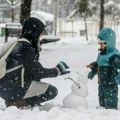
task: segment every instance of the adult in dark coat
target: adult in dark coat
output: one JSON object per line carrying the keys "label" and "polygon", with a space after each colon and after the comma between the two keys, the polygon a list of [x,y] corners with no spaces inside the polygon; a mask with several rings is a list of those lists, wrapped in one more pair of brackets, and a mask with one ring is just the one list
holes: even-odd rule
{"label": "adult in dark coat", "polygon": [[65,70],[69,67],[64,62],[60,62],[56,67],[50,69],[46,68],[43,67],[39,61],[39,54],[40,50],[39,37],[42,35],[45,28],[45,25],[39,20],[37,18],[31,17],[26,20],[23,26],[22,31],[22,36],[21,40],[19,40],[10,54],[7,59],[7,70],[11,70],[10,72],[6,73],[6,75],[1,79],[0,80],[0,97],[2,97],[5,101],[7,107],[13,105],[17,106],[19,109],[19,107],[31,105],[32,106],[38,105],[43,102],[47,101],[54,98],[57,94],[58,93],[57,88],[47,83],[44,83],[40,81],[41,79],[46,78],[52,77],[56,77],[59,75],[65,74],[69,72]]}

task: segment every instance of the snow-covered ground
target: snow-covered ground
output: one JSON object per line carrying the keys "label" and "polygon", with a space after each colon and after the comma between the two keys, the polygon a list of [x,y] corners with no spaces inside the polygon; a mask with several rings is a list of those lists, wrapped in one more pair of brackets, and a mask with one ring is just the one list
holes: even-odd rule
{"label": "snow-covered ground", "polygon": [[[69,80],[64,80],[67,76],[71,77],[76,80],[77,76],[78,76],[77,72],[83,75],[83,76],[87,76],[88,69],[86,69],[86,65],[90,63],[95,60],[98,52],[98,47],[97,42],[93,41],[88,42],[81,38],[76,38],[78,39],[72,38],[65,38],[58,42],[54,43],[46,44],[42,46],[43,50],[41,54],[40,60],[44,67],[51,68],[51,67],[55,67],[60,60],[65,61],[70,67],[71,73],[68,75],[60,76],[56,78],[52,78],[44,79],[41,81],[47,82],[57,87],[59,92],[57,97],[55,99],[48,102],[44,103],[40,110],[36,107],[32,110],[28,109],[22,110],[18,109],[15,107],[10,107],[6,109],[4,102],[4,100],[0,99],[0,120],[52,120],[114,120],[120,120],[120,103],[119,106],[119,110],[102,109],[100,110],[96,109],[96,106],[98,106],[98,93],[97,86],[98,88],[97,80],[97,76],[92,80],[88,80],[88,85],[87,83],[89,94],[86,99],[87,99],[88,105],[88,109],[73,109],[63,108],[63,98],[71,92],[71,86],[73,82]],[[120,44],[118,41],[117,46],[120,50]],[[118,97],[120,98],[120,93]]]}

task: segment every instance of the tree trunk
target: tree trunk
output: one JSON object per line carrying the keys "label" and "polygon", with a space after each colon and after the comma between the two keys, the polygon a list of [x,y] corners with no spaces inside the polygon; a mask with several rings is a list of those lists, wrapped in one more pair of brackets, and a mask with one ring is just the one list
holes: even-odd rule
{"label": "tree trunk", "polygon": [[14,9],[12,7],[11,14],[11,22],[13,23],[15,18],[14,13]]}
{"label": "tree trunk", "polygon": [[104,26],[104,0],[100,0],[100,25],[99,30],[101,30]]}
{"label": "tree trunk", "polygon": [[31,7],[32,0],[21,0],[21,7],[20,18],[20,22],[23,26],[24,21],[28,18],[30,17]]}
{"label": "tree trunk", "polygon": [[86,17],[84,16],[85,29],[86,39],[88,42],[88,33],[87,28]]}
{"label": "tree trunk", "polygon": [[57,35],[57,21],[58,13],[57,11],[58,7],[57,9],[58,5],[57,7],[58,1],[59,0],[54,0],[54,35]]}
{"label": "tree trunk", "polygon": [[[15,19],[14,14],[14,8],[12,8],[11,11],[11,22],[14,22],[14,17]],[[11,5],[13,6],[13,0],[11,1]]]}

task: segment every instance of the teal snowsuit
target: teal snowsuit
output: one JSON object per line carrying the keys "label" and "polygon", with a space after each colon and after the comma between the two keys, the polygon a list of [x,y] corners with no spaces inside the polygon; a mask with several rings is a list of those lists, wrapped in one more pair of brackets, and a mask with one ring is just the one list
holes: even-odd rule
{"label": "teal snowsuit", "polygon": [[93,66],[91,73],[92,77],[94,77],[95,74],[98,74],[98,81],[99,85],[98,90],[99,102],[100,106],[105,107],[107,109],[117,109],[118,103],[118,85],[115,80],[116,76],[119,74],[118,69],[120,69],[120,55],[119,51],[115,48],[116,42],[116,37],[115,33],[112,29],[108,28],[104,28],[99,32],[98,37],[98,38],[106,43],[106,53],[104,54],[98,54],[97,59],[95,62],[91,63]]}

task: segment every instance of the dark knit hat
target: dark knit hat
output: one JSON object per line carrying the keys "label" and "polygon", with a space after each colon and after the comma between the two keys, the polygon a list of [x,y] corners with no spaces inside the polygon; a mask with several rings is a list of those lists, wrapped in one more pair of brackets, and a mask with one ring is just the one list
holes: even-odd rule
{"label": "dark knit hat", "polygon": [[34,40],[32,41],[37,40],[38,40],[40,35],[44,30],[46,26],[44,25],[42,21],[36,18],[32,17],[31,17],[27,19],[26,19],[23,25],[22,32],[22,37],[23,37],[29,40]]}

